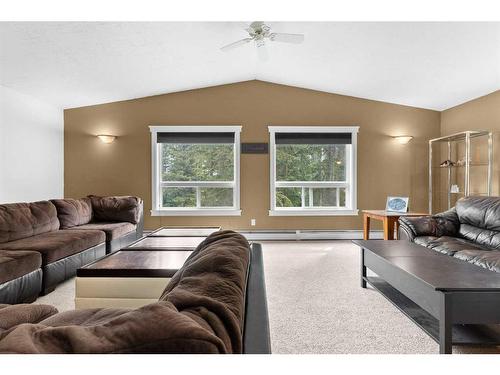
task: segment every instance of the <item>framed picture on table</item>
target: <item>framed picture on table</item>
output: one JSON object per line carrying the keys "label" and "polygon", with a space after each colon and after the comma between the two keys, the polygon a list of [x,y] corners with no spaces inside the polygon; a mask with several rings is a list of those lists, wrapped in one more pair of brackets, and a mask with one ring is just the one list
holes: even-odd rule
{"label": "framed picture on table", "polygon": [[387,196],[386,207],[386,211],[395,212],[405,213],[408,212],[408,207],[409,197],[393,197],[389,196],[388,198]]}

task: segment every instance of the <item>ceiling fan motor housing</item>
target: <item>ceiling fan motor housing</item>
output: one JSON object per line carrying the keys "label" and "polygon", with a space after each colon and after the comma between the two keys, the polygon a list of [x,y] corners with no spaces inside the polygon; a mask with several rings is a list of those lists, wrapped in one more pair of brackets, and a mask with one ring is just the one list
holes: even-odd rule
{"label": "ceiling fan motor housing", "polygon": [[260,22],[253,22],[247,30],[249,34],[254,40],[258,48],[265,45],[265,38],[269,38],[270,31],[270,27],[262,22],[258,21]]}

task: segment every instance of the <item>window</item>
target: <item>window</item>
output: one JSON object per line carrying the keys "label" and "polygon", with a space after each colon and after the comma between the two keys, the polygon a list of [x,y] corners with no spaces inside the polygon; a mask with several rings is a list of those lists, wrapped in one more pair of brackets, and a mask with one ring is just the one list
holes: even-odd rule
{"label": "window", "polygon": [[271,169],[271,216],[302,215],[318,216],[323,215],[357,215],[356,198],[356,144],[358,127],[289,127],[269,126],[270,135]]}
{"label": "window", "polygon": [[240,127],[236,126],[151,126],[152,140],[152,152],[153,216],[202,215],[240,215],[239,198]]}

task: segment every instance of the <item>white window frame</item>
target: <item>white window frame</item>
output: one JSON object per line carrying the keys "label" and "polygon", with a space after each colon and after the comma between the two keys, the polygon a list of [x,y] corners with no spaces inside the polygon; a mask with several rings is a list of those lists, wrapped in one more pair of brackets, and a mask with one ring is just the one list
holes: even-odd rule
{"label": "white window frame", "polygon": [[[151,216],[241,216],[240,201],[240,140],[241,126],[175,126],[153,125],[149,126],[151,134],[152,185],[152,205]],[[234,180],[230,182],[204,181],[194,181],[180,182],[176,181],[168,182],[161,182],[160,171],[161,160],[160,147],[157,141],[157,134],[162,132],[203,133],[231,132],[234,133]],[[199,207],[182,208],[178,207],[169,208],[161,207],[161,188],[166,186],[177,187],[193,187],[197,188],[197,202],[199,202],[199,187],[233,187],[233,207],[229,208],[225,207],[218,208],[214,207],[207,208]]]}
{"label": "white window frame", "polygon": [[[270,205],[269,216],[354,216],[358,215],[357,202],[357,134],[359,131],[359,126],[269,126],[270,139],[269,143],[270,147]],[[276,152],[275,135],[278,133],[351,133],[351,144],[350,151],[346,156],[346,182],[330,182],[326,181],[318,182],[301,181],[285,182],[276,181]],[[305,188],[334,187],[340,188],[345,187],[349,193],[346,196],[346,207],[338,208],[327,207],[323,208],[319,207],[305,207],[302,201],[302,207],[276,207],[276,187],[301,187]]]}

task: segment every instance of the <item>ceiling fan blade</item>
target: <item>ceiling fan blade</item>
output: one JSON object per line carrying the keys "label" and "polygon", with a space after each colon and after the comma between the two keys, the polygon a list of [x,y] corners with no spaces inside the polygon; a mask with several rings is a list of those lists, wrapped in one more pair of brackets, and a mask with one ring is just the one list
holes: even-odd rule
{"label": "ceiling fan blade", "polygon": [[268,38],[272,41],[273,41],[298,44],[303,42],[304,40],[304,35],[302,34],[279,33],[271,33]]}
{"label": "ceiling fan blade", "polygon": [[266,48],[265,44],[261,44],[263,45],[257,46],[257,53],[258,57],[261,62],[265,62],[268,61],[269,57],[267,48]]}
{"label": "ceiling fan blade", "polygon": [[252,40],[254,38],[245,38],[238,41],[231,43],[220,48],[222,50],[220,51],[226,52],[233,49],[245,44],[246,44]]}

